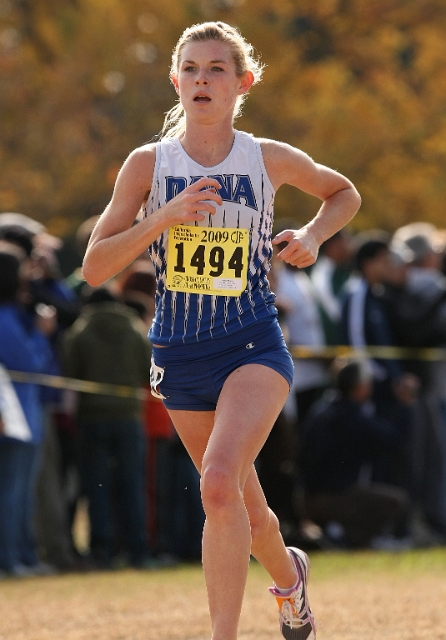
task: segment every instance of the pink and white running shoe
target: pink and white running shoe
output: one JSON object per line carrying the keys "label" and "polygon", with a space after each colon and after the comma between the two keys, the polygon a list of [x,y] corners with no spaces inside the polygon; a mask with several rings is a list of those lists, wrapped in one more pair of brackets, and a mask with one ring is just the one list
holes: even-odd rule
{"label": "pink and white running shoe", "polygon": [[296,588],[286,595],[281,594],[274,586],[269,589],[276,598],[279,608],[279,620],[282,636],[287,640],[315,640],[316,636],[316,626],[312,612],[309,604],[307,590],[307,584],[310,568],[310,562],[307,554],[298,548],[288,547],[287,549],[295,565],[299,580]]}

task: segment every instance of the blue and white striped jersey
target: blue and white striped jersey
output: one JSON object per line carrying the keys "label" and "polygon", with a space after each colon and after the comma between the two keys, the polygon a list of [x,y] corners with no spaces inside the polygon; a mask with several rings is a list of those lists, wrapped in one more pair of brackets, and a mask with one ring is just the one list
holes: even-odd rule
{"label": "blue and white striped jersey", "polygon": [[239,229],[249,229],[249,254],[247,258],[247,287],[239,296],[214,295],[203,293],[180,292],[166,288],[167,263],[169,256],[168,229],[148,248],[155,267],[157,282],[155,318],[149,333],[150,341],[160,345],[189,344],[222,337],[261,320],[278,315],[274,303],[275,296],[271,291],[267,277],[272,253],[271,237],[273,222],[273,207],[275,192],[265,169],[260,144],[251,134],[237,131],[231,151],[219,165],[210,168],[201,166],[188,156],[177,138],[165,138],[157,143],[155,165],[151,191],[144,207],[144,215],[148,217],[193,182],[204,176],[210,176],[218,180],[222,186],[219,192],[223,200],[214,215],[209,214],[204,221],[195,223],[197,227]]}

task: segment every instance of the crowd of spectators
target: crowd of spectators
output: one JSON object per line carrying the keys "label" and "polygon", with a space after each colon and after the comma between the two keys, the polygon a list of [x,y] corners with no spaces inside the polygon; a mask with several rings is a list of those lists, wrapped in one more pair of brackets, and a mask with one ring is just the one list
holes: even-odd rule
{"label": "crowd of spectators", "polygon": [[[151,349],[146,337],[154,312],[155,281],[152,266],[144,254],[105,286],[94,289],[85,284],[79,269],[63,276],[58,263],[63,241],[48,234],[40,224],[21,214],[0,214],[0,577],[38,575],[67,570],[101,570],[127,566],[143,569],[199,559],[204,518],[199,492],[199,478],[160,401],[149,394]],[[401,549],[446,543],[446,361],[440,352],[426,349],[446,346],[446,281],[444,235],[430,224],[414,223],[398,229],[393,235],[377,230],[354,234],[345,229],[326,242],[314,267],[302,271],[274,260],[270,283],[276,294],[280,322],[295,362],[294,384],[286,404],[257,460],[257,467],[269,503],[277,513],[287,542],[318,547]],[[80,225],[76,239],[80,259],[97,218],[93,217]],[[87,514],[88,548],[81,548],[76,535],[81,508]],[[109,385],[107,392],[94,386],[81,393],[66,381],[74,379]],[[349,357],[332,355],[335,345],[349,345],[356,349]],[[297,347],[307,347],[311,353],[300,356]],[[20,381],[17,371],[28,375]]]}
{"label": "crowd of spectators", "polygon": [[[444,234],[428,223],[413,223],[397,229],[394,234],[373,230],[352,235],[345,228],[324,244],[316,264],[305,273],[290,270],[285,264],[274,264],[273,279],[282,326],[291,349],[304,346],[311,348],[313,358],[297,358],[294,387],[277,426],[289,444],[285,449],[278,446],[278,434],[272,433],[260,456],[260,471],[272,508],[276,507],[290,540],[297,543],[313,542],[319,546],[368,547],[399,549],[421,545],[442,544],[446,541],[446,444],[444,355],[441,349],[446,345],[446,283]],[[285,499],[277,493],[277,483],[270,486],[268,478],[271,468],[277,468],[284,486],[293,487]],[[332,345],[351,345],[350,357],[333,357]],[[372,530],[367,523],[372,521],[377,525]],[[315,378],[317,362],[320,368]]]}
{"label": "crowd of spectators", "polygon": [[[149,394],[151,351],[147,335],[154,311],[155,278],[147,256],[143,256],[106,286],[93,289],[84,282],[79,269],[64,277],[59,267],[60,240],[45,233],[41,225],[21,214],[0,214],[0,576],[29,576],[69,570],[101,570],[127,566],[143,569],[199,559],[204,516],[199,495],[199,476],[174,431],[163,404]],[[77,232],[76,245],[81,257],[97,217],[84,222]],[[75,392],[71,380],[83,380],[110,386]],[[76,530],[80,528],[88,543],[76,540]],[[86,515],[87,526],[79,527],[79,512]],[[16,380],[18,370],[29,376],[25,382]],[[31,378],[37,374],[53,378]]]}

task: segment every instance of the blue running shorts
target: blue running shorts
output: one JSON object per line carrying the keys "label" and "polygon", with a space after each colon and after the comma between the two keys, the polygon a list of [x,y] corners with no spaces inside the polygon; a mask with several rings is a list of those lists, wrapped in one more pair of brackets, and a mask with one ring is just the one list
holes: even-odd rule
{"label": "blue running shorts", "polygon": [[214,411],[225,380],[238,367],[248,364],[260,364],[270,367],[282,375],[291,387],[293,379],[293,363],[276,317],[255,324],[228,336],[199,343],[166,347],[153,346],[152,355],[151,385],[153,395],[162,399],[167,409],[199,411]]}

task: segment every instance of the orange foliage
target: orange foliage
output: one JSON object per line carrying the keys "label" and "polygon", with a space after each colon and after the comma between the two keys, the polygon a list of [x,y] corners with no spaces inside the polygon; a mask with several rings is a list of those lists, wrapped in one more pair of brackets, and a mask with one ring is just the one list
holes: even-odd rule
{"label": "orange foliage", "polygon": [[[381,227],[391,230],[413,220],[425,219],[442,227],[446,185],[443,175],[446,157],[446,115],[443,104],[446,93],[446,0],[276,0],[193,0],[189,2],[141,0],[24,0],[20,3],[3,0],[0,4],[0,113],[2,145],[0,151],[0,211],[15,210],[35,217],[55,230],[71,233],[84,218],[101,211],[108,201],[116,172],[131,149],[151,139],[161,128],[164,113],[173,105],[176,96],[168,80],[171,50],[184,27],[197,21],[221,19],[236,25],[261,54],[267,66],[262,84],[253,89],[238,126],[257,135],[287,141],[307,151],[315,160],[336,168],[352,179],[364,197],[362,210],[353,223],[354,228]],[[317,203],[292,189],[283,188],[277,195],[277,216],[295,216],[299,225],[313,216]]]}

